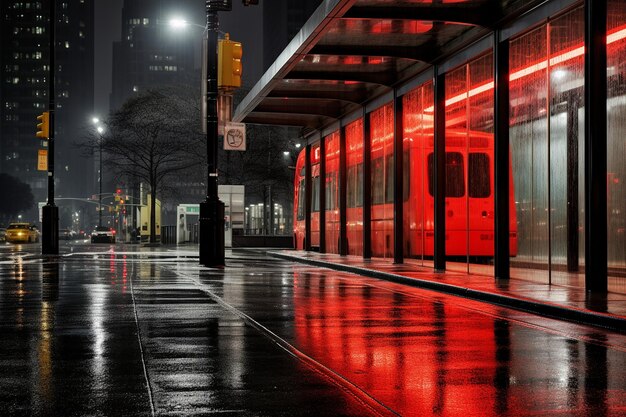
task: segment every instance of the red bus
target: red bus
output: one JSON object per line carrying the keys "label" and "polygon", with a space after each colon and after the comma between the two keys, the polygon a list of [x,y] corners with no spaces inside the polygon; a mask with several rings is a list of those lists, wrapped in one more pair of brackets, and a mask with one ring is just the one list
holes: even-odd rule
{"label": "red bus", "polygon": [[[489,133],[446,130],[446,256],[461,256],[490,257],[494,255],[494,188],[493,135]],[[405,140],[403,156],[404,172],[403,185],[404,217],[403,221],[405,233],[404,246],[405,256],[434,256],[434,165],[433,138],[431,134],[426,140]],[[393,248],[393,168],[392,138],[386,135],[372,142],[371,171],[372,184],[371,231],[373,256],[391,256]],[[363,148],[348,139],[347,144],[347,234],[349,254],[362,254],[362,223],[363,216],[362,191],[358,185],[363,180]],[[332,151],[326,165],[326,252],[337,252],[338,226],[338,163],[333,163],[336,152]],[[305,154],[302,150],[296,164],[294,199],[294,245],[296,249],[305,249],[305,174],[304,170]],[[312,176],[311,246],[319,247],[319,230],[320,152],[319,145],[313,145],[311,154]],[[510,173],[510,254],[514,257],[517,253],[517,228],[512,175]]]}

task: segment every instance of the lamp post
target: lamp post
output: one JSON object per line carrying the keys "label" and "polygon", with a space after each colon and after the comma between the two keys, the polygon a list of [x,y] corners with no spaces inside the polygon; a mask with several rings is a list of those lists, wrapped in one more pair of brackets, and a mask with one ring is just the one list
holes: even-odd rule
{"label": "lamp post", "polygon": [[219,200],[218,191],[217,157],[218,149],[218,110],[217,106],[218,96],[217,64],[218,66],[217,51],[219,22],[218,17],[218,11],[230,11],[232,7],[231,0],[206,0],[207,27],[206,34],[206,68],[207,72],[206,83],[206,94],[207,113],[206,120],[207,142],[207,191],[206,200],[200,203],[199,226],[200,230],[199,243],[199,252],[200,264],[206,266],[224,266],[225,262],[224,245],[224,203]]}
{"label": "lamp post", "polygon": [[[99,197],[99,204],[98,209],[99,215],[98,222],[98,226],[102,226],[102,153],[103,155],[102,144],[103,140],[102,135],[105,129],[99,125],[95,128],[99,136],[99,169],[98,173],[99,191],[98,195]],[[98,124],[100,119],[94,117],[92,120],[94,124]]]}
{"label": "lamp post", "polygon": [[[232,0],[206,0],[206,10],[207,22],[205,30],[206,79],[201,80],[206,87],[206,117],[205,122],[207,141],[207,180],[206,199],[200,203],[199,230],[199,264],[206,266],[224,266],[225,262],[224,235],[224,203],[219,200],[218,189],[217,157],[218,153],[218,59],[217,55],[219,22],[218,17],[218,11],[232,11]],[[177,17],[169,21],[169,25],[175,29],[183,28],[189,25],[198,26]],[[254,0],[249,4],[255,4]]]}
{"label": "lamp post", "polygon": [[42,255],[55,255],[59,253],[58,231],[59,219],[58,208],[54,202],[55,187],[54,180],[55,119],[56,108],[55,99],[55,48],[56,0],[49,0],[49,6],[50,18],[49,37],[49,89],[48,93],[49,103],[48,111],[49,113],[48,162],[48,190],[47,203],[42,209]]}

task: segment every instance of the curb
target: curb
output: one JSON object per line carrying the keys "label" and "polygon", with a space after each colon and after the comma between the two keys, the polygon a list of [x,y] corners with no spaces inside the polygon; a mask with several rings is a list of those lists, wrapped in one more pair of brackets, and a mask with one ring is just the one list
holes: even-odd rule
{"label": "curb", "polygon": [[338,264],[326,261],[305,258],[279,252],[267,252],[272,256],[284,259],[327,268],[385,280],[407,285],[414,287],[427,289],[510,308],[551,318],[564,320],[611,330],[621,334],[626,334],[626,319],[618,316],[547,303],[525,298],[520,298],[476,290],[470,288],[411,277],[353,266]]}

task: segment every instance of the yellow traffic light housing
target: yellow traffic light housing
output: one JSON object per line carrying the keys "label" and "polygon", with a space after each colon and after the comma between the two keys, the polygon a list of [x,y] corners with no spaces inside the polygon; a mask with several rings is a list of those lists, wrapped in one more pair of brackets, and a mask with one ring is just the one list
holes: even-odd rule
{"label": "yellow traffic light housing", "polygon": [[229,40],[229,34],[225,34],[225,39],[220,39],[218,42],[218,87],[223,89],[230,90],[241,87],[242,65],[241,61],[243,52],[241,43]]}
{"label": "yellow traffic light housing", "polygon": [[48,139],[49,137],[49,112],[43,112],[41,115],[37,116],[37,122],[38,120],[36,136],[37,138]]}

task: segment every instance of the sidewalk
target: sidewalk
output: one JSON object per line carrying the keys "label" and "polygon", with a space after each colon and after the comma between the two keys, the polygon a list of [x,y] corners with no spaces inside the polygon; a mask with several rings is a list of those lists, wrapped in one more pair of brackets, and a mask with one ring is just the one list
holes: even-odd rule
{"label": "sidewalk", "polygon": [[590,296],[581,288],[546,284],[517,279],[511,279],[507,281],[500,281],[488,276],[448,271],[444,273],[436,273],[433,269],[409,263],[397,265],[391,260],[376,258],[367,261],[361,257],[289,250],[270,252],[272,256],[323,267],[391,281],[459,296],[558,319],[611,329],[626,335],[626,294],[610,293],[606,296]]}

